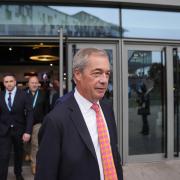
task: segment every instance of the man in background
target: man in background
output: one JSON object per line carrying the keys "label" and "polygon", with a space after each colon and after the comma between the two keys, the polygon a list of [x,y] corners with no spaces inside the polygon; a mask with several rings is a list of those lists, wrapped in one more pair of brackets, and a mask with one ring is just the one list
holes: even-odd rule
{"label": "man in background", "polygon": [[14,155],[14,172],[16,176],[16,180],[23,180],[22,171],[23,149],[23,142],[25,143],[29,141],[31,136],[32,129],[33,123],[33,113],[32,109],[31,100],[27,93],[21,90],[16,87],[16,80],[15,75],[11,73],[6,73],[3,78],[3,83],[5,87],[5,91],[0,93],[0,180],[7,180],[8,168],[11,150],[13,145]]}
{"label": "man in background", "polygon": [[28,84],[29,90],[28,88],[27,92],[30,96],[32,100],[33,112],[33,123],[34,121],[32,134],[31,141],[31,149],[30,153],[31,161],[31,165],[32,173],[35,174],[36,164],[36,156],[38,148],[38,133],[41,126],[41,124],[45,115],[47,114],[48,110],[48,100],[46,100],[46,98],[45,93],[41,90],[40,89],[40,85],[39,80],[37,76],[31,76],[29,79]]}

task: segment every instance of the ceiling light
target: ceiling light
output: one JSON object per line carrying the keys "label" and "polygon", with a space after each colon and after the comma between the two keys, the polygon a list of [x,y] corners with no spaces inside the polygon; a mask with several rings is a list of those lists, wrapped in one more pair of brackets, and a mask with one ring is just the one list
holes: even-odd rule
{"label": "ceiling light", "polygon": [[42,61],[47,62],[52,61],[56,61],[60,58],[58,56],[48,55],[37,55],[35,56],[31,56],[30,59],[36,61]]}
{"label": "ceiling light", "polygon": [[41,48],[43,47],[36,49],[33,50],[32,55],[31,57],[30,55],[30,59],[34,61],[41,61],[46,62],[57,61],[59,59],[58,54],[58,50],[55,48],[45,47]]}

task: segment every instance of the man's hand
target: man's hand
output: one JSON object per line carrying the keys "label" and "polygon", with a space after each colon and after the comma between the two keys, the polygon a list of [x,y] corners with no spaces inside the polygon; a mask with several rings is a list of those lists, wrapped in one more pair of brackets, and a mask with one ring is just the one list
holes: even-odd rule
{"label": "man's hand", "polygon": [[24,133],[22,137],[22,139],[24,142],[28,142],[30,139],[31,135],[30,134]]}

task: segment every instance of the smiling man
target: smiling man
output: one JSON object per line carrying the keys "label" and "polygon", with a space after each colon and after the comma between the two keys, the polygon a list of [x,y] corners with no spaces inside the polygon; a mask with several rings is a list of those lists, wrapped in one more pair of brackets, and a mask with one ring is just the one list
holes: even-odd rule
{"label": "smiling man", "polygon": [[109,58],[105,51],[93,48],[85,48],[87,49],[82,49],[77,52],[73,60],[73,77],[76,84],[75,91],[68,96],[62,103],[58,103],[57,105],[46,117],[40,132],[40,146],[37,158],[37,173],[34,180],[114,180],[122,180],[123,178],[122,169],[117,144],[117,139],[116,126],[113,111],[111,106],[102,100],[106,91],[110,74],[110,69]]}

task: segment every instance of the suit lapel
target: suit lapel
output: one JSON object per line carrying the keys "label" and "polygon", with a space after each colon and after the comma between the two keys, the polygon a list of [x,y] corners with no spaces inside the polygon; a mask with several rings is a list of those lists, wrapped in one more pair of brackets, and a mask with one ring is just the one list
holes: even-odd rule
{"label": "suit lapel", "polygon": [[69,109],[70,108],[72,112],[71,114],[71,118],[79,134],[83,141],[96,159],[97,159],[93,143],[90,136],[89,132],[84,119],[77,103],[73,95],[73,99],[72,97],[70,103]]}
{"label": "suit lapel", "polygon": [[12,110],[14,110],[18,101],[19,91],[17,88],[14,98],[14,100],[12,106]]}
{"label": "suit lapel", "polygon": [[6,91],[4,91],[3,94],[3,103],[6,109],[9,111],[8,105],[7,104],[5,98]]}

